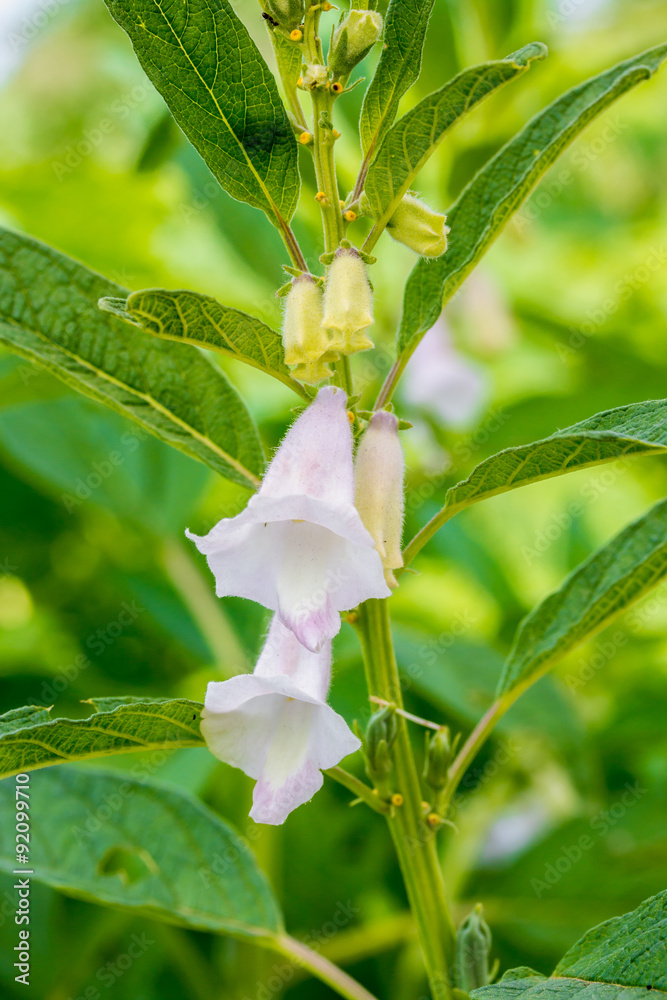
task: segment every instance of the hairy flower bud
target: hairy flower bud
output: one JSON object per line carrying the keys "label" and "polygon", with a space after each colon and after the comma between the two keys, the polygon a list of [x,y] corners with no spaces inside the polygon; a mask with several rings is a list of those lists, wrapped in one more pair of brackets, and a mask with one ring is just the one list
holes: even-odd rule
{"label": "hairy flower bud", "polygon": [[351,247],[337,249],[334,259],[329,268],[324,296],[324,313],[322,324],[330,333],[328,349],[345,355],[372,348],[374,344],[362,331],[373,323],[373,311],[372,294],[366,271],[366,267],[358,251]]}
{"label": "hairy flower bud", "polygon": [[446,216],[435,212],[415,196],[406,193],[387,224],[387,232],[396,240],[402,243],[421,256],[433,258],[443,255],[447,248],[447,235],[450,231],[446,223]]}
{"label": "hairy flower bud", "polygon": [[293,371],[294,378],[313,385],[333,374],[328,362],[337,359],[337,354],[329,352],[329,343],[326,331],[322,328],[323,308],[323,294],[320,286],[313,277],[307,274],[303,274],[293,279],[290,289],[286,297],[282,332],[285,355],[285,364],[296,367]]}
{"label": "hairy flower bud", "polygon": [[301,78],[301,87],[306,90],[314,90],[324,88],[329,80],[329,73],[326,66],[319,64],[310,64],[306,69]]}
{"label": "hairy flower bud", "polygon": [[263,7],[265,12],[271,19],[282,27],[290,31],[300,25],[304,19],[305,9],[304,0],[263,0]]}
{"label": "hairy flower bud", "polygon": [[426,785],[437,791],[441,791],[446,786],[449,767],[451,763],[453,754],[453,746],[451,741],[450,730],[446,725],[431,734],[427,734],[426,751],[423,773],[423,778]]}
{"label": "hairy flower bud", "polygon": [[329,54],[329,68],[336,77],[347,77],[353,69],[367,54],[380,37],[383,26],[382,16],[374,11],[352,9],[334,31]]}
{"label": "hairy flower bud", "polygon": [[355,467],[355,505],[365,526],[375,541],[375,546],[383,562],[385,578],[389,587],[398,586],[393,571],[403,565],[401,542],[404,502],[403,480],[404,476],[404,460],[398,434],[398,419],[392,412],[378,411],[374,415],[362,437],[357,452]]}
{"label": "hairy flower bud", "polygon": [[489,965],[489,956],[492,940],[491,932],[482,915],[482,904],[477,904],[474,909],[462,923],[458,930],[456,940],[456,978],[458,987],[467,993],[488,984],[490,980]]}

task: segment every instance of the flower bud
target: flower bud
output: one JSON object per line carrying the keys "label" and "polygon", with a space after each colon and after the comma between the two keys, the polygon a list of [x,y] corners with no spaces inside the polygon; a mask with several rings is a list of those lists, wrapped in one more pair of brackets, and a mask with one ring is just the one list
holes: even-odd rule
{"label": "flower bud", "polygon": [[312,64],[307,67],[302,76],[301,81],[301,87],[306,90],[314,90],[324,88],[328,82],[329,76],[328,70],[326,66],[319,64]]}
{"label": "flower bud", "polygon": [[323,294],[320,286],[311,275],[303,274],[293,279],[290,289],[286,297],[282,332],[285,355],[285,364],[296,367],[293,373],[295,377],[304,382],[314,384],[333,375],[328,362],[336,359],[335,353],[330,352],[326,331],[322,328],[323,305]]}
{"label": "flower bud", "polygon": [[373,311],[372,294],[366,271],[366,267],[358,251],[351,247],[337,249],[334,259],[329,268],[324,296],[324,315],[322,324],[330,333],[328,348],[343,354],[349,354],[372,348],[374,344],[362,331],[373,323]]}
{"label": "flower bud", "polygon": [[362,437],[357,452],[355,467],[355,505],[365,526],[375,541],[375,547],[383,561],[386,582],[390,588],[398,586],[393,571],[403,565],[401,542],[404,502],[403,478],[404,474],[404,463],[402,450],[398,435],[398,420],[395,415],[386,411],[378,411],[374,415]]}
{"label": "flower bud", "polygon": [[383,26],[382,16],[375,11],[352,9],[334,31],[329,54],[329,66],[334,76],[347,77],[353,69],[367,54],[380,37]]}
{"label": "flower bud", "polygon": [[368,724],[365,736],[364,750],[366,757],[366,772],[383,795],[388,792],[387,779],[393,768],[390,752],[397,733],[395,710],[394,706],[385,706],[372,716]]}
{"label": "flower bud", "polygon": [[472,912],[465,919],[458,930],[456,940],[456,979],[458,988],[468,993],[473,990],[488,985],[490,980],[489,965],[489,956],[492,940],[491,932],[482,915],[482,904],[477,904]]}
{"label": "flower bud", "polygon": [[431,734],[427,734],[426,751],[423,773],[424,783],[436,791],[440,791],[446,786],[449,767],[451,763],[454,749],[451,741],[449,728],[444,726]]}
{"label": "flower bud", "polygon": [[303,21],[305,13],[305,7],[304,0],[263,0],[263,6],[265,13],[269,15],[273,21],[278,23],[282,27],[290,31],[300,25]]}
{"label": "flower bud", "polygon": [[396,240],[402,243],[421,256],[433,258],[443,255],[447,248],[447,235],[450,231],[446,223],[446,216],[435,212],[414,195],[406,194],[401,201],[387,224],[387,232]]}

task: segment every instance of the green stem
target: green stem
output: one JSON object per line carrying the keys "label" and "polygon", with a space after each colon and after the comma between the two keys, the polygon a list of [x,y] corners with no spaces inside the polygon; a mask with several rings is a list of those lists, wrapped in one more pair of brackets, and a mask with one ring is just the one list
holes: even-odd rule
{"label": "green stem", "polygon": [[324,773],[345,787],[354,794],[357,798],[361,799],[375,811],[381,814],[386,814],[390,811],[390,807],[387,803],[383,802],[371,787],[339,766],[335,766],[324,771]]}
{"label": "green stem", "polygon": [[[451,997],[453,964],[455,948],[455,930],[448,907],[436,847],[436,834],[424,823],[421,789],[405,719],[399,715],[397,719],[397,736],[392,750],[396,791],[402,795],[404,801],[387,818],[405,883],[410,905],[414,915],[423,952],[433,1000],[447,1000]],[[364,654],[369,693],[402,707],[402,695],[391,635],[387,604],[385,600],[367,600],[361,607],[358,625]]]}
{"label": "green stem", "polygon": [[331,130],[320,124],[323,114],[330,122],[335,97],[327,91],[312,91],[313,109],[313,155],[318,191],[325,197],[320,203],[322,214],[325,248],[327,253],[335,250],[344,236],[344,227],[335,168],[334,149],[335,139]]}
{"label": "green stem", "polygon": [[294,960],[295,964],[307,970],[313,975],[328,985],[337,993],[348,1000],[377,1000],[364,987],[327,959],[301,942],[285,933],[272,939],[271,946],[284,955]]}

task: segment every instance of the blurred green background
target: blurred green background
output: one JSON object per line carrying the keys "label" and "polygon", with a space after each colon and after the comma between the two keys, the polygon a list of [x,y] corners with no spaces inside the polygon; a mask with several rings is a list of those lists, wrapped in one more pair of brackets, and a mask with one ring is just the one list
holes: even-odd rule
{"label": "blurred green background", "polygon": [[[0,712],[25,704],[55,705],[54,714],[87,715],[81,700],[94,695],[204,696],[206,682],[252,668],[265,625],[263,609],[246,601],[214,599],[211,577],[182,530],[204,531],[244,505],[245,493],[24,361],[0,352]],[[664,396],[667,383],[667,72],[615,103],[561,158],[445,312],[442,400],[462,396],[441,425],[437,399],[421,399],[417,358],[400,413],[415,424],[404,436],[409,468],[406,539],[435,512],[447,486],[489,453],[539,437],[610,406]],[[664,587],[571,657],[516,706],[466,776],[453,831],[443,836],[443,862],[457,917],[483,900],[502,969],[524,963],[546,973],[587,927],[628,910],[667,885],[667,592]],[[6,14],[0,105],[0,223],[36,236],[133,289],[153,286],[194,288],[277,324],[283,256],[278,236],[260,213],[229,199],[173,125],[101,0],[50,0]],[[656,458],[585,471],[487,501],[448,524],[424,551],[392,601],[408,708],[467,732],[486,707],[520,617],[590,552],[666,492],[667,464]],[[253,783],[202,749],[169,755],[128,755],[103,764],[189,789],[248,836],[283,905],[290,931],[339,961],[381,997],[409,1000],[427,996],[419,955],[389,837],[379,817],[347,807],[348,793],[330,784],[279,829],[255,827],[247,818]],[[551,56],[464,121],[429,164],[420,185],[430,203],[443,211],[479,166],[536,111],[573,84],[667,37],[667,5],[659,0],[436,0],[421,79],[407,97],[406,108],[469,63],[500,57],[536,38],[549,44]],[[159,925],[33,888],[33,995],[49,1000],[83,997],[91,985],[111,1000],[267,1000],[280,995],[274,957],[235,941]],[[377,296],[376,352],[353,359],[369,399],[386,369],[401,305],[397,290],[415,259],[385,236],[372,275]],[[290,419],[294,399],[281,384],[231,362],[224,367],[249,400],[270,450]],[[338,641],[332,703],[350,721],[368,716],[357,639],[345,624]],[[360,87],[340,105],[340,186],[349,190],[359,161],[354,119],[363,95]],[[10,878],[0,879],[0,990],[7,998],[23,994],[13,980],[13,922],[7,918]],[[304,189],[297,231],[313,267],[320,251],[312,170],[303,156]],[[126,973],[101,981],[97,973],[143,931],[154,943]],[[334,996],[324,985],[295,976],[285,985],[291,1000]],[[269,55],[255,0],[233,4]],[[576,853],[582,833],[591,836],[593,848]]]}

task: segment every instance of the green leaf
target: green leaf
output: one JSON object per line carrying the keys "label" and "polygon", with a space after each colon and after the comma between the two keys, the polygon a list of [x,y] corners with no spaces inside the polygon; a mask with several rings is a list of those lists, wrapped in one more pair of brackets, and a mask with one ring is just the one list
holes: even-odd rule
{"label": "green leaf", "polygon": [[444,523],[456,514],[472,504],[515,488],[595,465],[636,456],[667,452],[667,399],[633,404],[603,412],[539,441],[527,445],[507,448],[481,462],[466,479],[448,490],[442,510],[419,532],[406,549],[406,563],[412,558]]}
{"label": "green leaf", "polygon": [[451,236],[449,251],[436,261],[420,260],[411,273],[405,291],[403,313],[398,338],[398,349],[403,366],[423,335],[435,322],[445,302],[450,299],[534,186],[561,152],[585,127],[592,119],[626,92],[653,74],[667,54],[667,45],[661,45],[625,61],[568,91],[537,115],[482,168],[463,191],[448,213]]}
{"label": "green leaf", "polygon": [[175,290],[149,289],[132,293],[126,300],[107,308],[126,319],[139,324],[146,332],[158,337],[216,351],[245,362],[279,379],[303,398],[310,400],[310,396],[292,376],[284,361],[284,353],[281,335],[256,318],[233,308],[222,305],[212,298],[189,291]]}
{"label": "green leaf", "polygon": [[548,997],[557,1000],[567,1000],[584,994],[588,1000],[643,1000],[649,990],[667,993],[667,964],[664,959],[667,940],[667,892],[662,892],[645,901],[635,910],[620,917],[613,918],[595,927],[568,951],[549,978],[524,967],[506,972],[498,983],[472,991],[471,996],[477,1000],[512,1000],[520,995],[524,1000]]}
{"label": "green leaf", "polygon": [[360,133],[362,149],[366,161],[370,162],[382,138],[394,121],[401,98],[418,78],[421,66],[422,51],[427,27],[433,6],[434,0],[391,0],[386,14],[384,28],[384,47],[373,78],[364,97],[360,119]]}
{"label": "green leaf", "polygon": [[[180,791],[102,771],[64,768],[35,774],[30,780],[30,860],[34,878],[78,898],[123,908],[152,917],[192,927],[244,937],[270,938],[282,931],[282,919],[276,901],[248,846],[229,825],[199,802]],[[0,867],[8,872],[16,869],[14,782],[0,782]]]}
{"label": "green leaf", "polygon": [[608,624],[615,616],[641,597],[667,575],[667,499],[659,502],[644,515],[628,526],[575,570],[556,591],[539,604],[522,622],[498,686],[498,697],[528,686],[573,648]]}
{"label": "green leaf", "polygon": [[38,241],[0,229],[0,342],[45,368],[81,392],[135,420],[153,434],[203,462],[227,478],[246,486],[255,486],[263,466],[262,449],[254,423],[245,406],[220,369],[203,356],[183,345],[164,343],[101,312],[97,304],[100,297],[127,297],[127,291]]}
{"label": "green leaf", "polygon": [[155,0],[105,0],[112,15],[129,35],[142,67],[165,100],[179,126],[194,145],[224,189],[235,198],[262,209],[279,229],[283,229],[294,213],[299,194],[296,141],[274,79],[252,39],[227,0],[189,0],[185,3],[160,4]]}
{"label": "green leaf", "polygon": [[451,128],[478,104],[508,82],[523,74],[535,60],[543,59],[547,54],[546,46],[539,43],[532,43],[503,59],[486,63],[464,70],[441,88],[426,97],[400,119],[387,133],[368,172],[364,190],[369,199],[375,224],[374,229],[377,238],[394,212],[403,195],[409,190],[415,178]]}
{"label": "green leaf", "polygon": [[96,713],[85,719],[51,718],[49,711],[31,705],[0,716],[0,778],[65,762],[158,748],[174,748],[204,745],[199,728],[200,704],[182,699],[100,698],[90,700]]}

